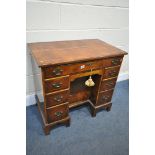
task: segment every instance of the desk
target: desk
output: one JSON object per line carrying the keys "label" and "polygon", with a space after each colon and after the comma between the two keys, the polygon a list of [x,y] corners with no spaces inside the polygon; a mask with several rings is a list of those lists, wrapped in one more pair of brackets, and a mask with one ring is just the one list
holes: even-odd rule
{"label": "desk", "polygon": [[[42,89],[44,101],[43,106],[41,103],[37,95],[36,96],[37,104],[43,120],[43,125],[45,134],[49,134],[52,126],[57,124],[62,123],[69,127],[70,123],[69,109],[87,103],[89,103],[91,110],[92,117],[95,117],[98,110],[102,108],[108,111],[110,111],[112,105],[111,101],[114,89],[117,79],[122,61],[125,54],[127,53],[98,39],[88,39],[86,40],[60,41],[52,42],[30,43],[28,45],[31,51],[33,57],[41,69]],[[91,87],[86,86],[85,82],[89,77],[91,75],[95,85]]]}

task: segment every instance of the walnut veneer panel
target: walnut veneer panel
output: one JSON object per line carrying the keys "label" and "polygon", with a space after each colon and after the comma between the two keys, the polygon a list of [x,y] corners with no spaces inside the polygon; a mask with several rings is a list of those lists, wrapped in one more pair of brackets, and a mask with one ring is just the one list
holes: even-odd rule
{"label": "walnut veneer panel", "polygon": [[103,91],[111,89],[115,87],[116,82],[117,78],[113,78],[111,79],[105,80],[101,82],[101,86],[100,91]]}
{"label": "walnut veneer panel", "polygon": [[32,54],[36,60],[39,66],[45,66],[59,64],[63,64],[80,61],[84,60],[88,60],[99,59],[109,57],[122,55],[127,54],[127,53],[122,50],[119,49],[102,41],[97,39],[86,39],[88,40],[84,40],[64,41],[48,42],[34,43],[27,44],[31,49]]}
{"label": "walnut veneer panel", "polygon": [[68,76],[66,77],[61,77],[56,79],[52,79],[45,81],[45,93],[49,93],[60,90],[65,89],[67,89],[69,85],[69,77]]}
{"label": "walnut veneer panel", "polygon": [[51,93],[53,94],[46,95],[46,106],[47,108],[57,105],[64,103],[68,101],[69,93],[69,91],[67,90],[63,91],[62,91],[55,93]]}
{"label": "walnut veneer panel", "polygon": [[94,60],[96,61],[92,60],[94,61],[87,61],[76,63],[69,64],[63,65],[57,65],[46,67],[45,66],[43,70],[45,79],[51,78],[54,77],[62,76],[70,74],[81,73],[81,72],[93,69],[94,71],[94,69],[98,69],[103,67],[102,62],[103,64],[102,60]]}
{"label": "walnut veneer panel", "polygon": [[104,92],[103,92],[99,94],[99,97],[96,105],[102,105],[111,101],[113,93],[113,90],[109,90]]}
{"label": "walnut veneer panel", "polygon": [[104,79],[108,78],[117,77],[119,73],[120,67],[121,66],[117,66],[115,67],[106,68],[105,70],[105,74],[103,76]]}
{"label": "walnut veneer panel", "polygon": [[62,104],[64,105],[60,105],[56,107],[52,107],[48,109],[47,108],[47,112],[48,116],[47,114],[47,119],[49,123],[60,120],[68,116],[68,105],[66,104]]}

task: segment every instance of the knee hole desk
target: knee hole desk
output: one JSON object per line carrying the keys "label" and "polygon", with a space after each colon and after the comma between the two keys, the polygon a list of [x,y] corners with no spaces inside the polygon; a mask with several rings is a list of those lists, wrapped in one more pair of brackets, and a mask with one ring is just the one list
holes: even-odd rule
{"label": "knee hole desk", "polygon": [[[59,41],[51,42],[29,43],[28,46],[29,47],[33,57],[37,64],[41,69],[42,92],[44,101],[42,105],[36,93],[37,104],[43,120],[43,126],[45,134],[49,134],[52,126],[62,123],[66,124],[66,127],[70,125],[69,109],[82,105],[86,103],[89,103],[91,110],[92,117],[95,117],[98,110],[102,108],[108,111],[110,111],[112,104],[111,100],[123,58],[127,54],[126,52],[104,42],[100,40],[96,39],[88,39],[84,40]],[[91,74],[92,78],[96,85],[92,87],[87,87],[85,84],[85,80],[86,81]]]}

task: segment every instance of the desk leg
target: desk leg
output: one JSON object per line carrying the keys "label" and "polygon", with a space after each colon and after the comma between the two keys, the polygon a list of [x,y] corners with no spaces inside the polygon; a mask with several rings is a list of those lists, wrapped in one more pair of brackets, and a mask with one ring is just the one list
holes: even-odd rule
{"label": "desk leg", "polygon": [[109,103],[107,107],[106,106],[106,110],[108,113],[111,109],[112,105],[112,103]]}
{"label": "desk leg", "polygon": [[93,109],[92,112],[92,117],[96,117],[96,111],[97,113],[96,109]]}
{"label": "desk leg", "polygon": [[70,117],[66,122],[66,127],[69,127],[70,125]]}
{"label": "desk leg", "polygon": [[112,104],[110,101],[109,103],[98,106],[96,106],[96,107],[91,104],[90,103],[91,107],[91,113],[92,117],[95,117],[98,110],[102,108],[106,110],[108,112],[111,110]]}
{"label": "desk leg", "polygon": [[49,126],[45,126],[44,129],[44,131],[45,135],[49,135],[50,133],[50,127]]}
{"label": "desk leg", "polygon": [[96,117],[97,109],[90,104],[91,108],[90,106],[91,112],[92,117]]}

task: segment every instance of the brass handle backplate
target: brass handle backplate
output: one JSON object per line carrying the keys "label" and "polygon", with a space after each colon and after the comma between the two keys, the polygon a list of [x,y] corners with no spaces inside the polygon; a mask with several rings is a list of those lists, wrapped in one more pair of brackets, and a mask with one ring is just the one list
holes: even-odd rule
{"label": "brass handle backplate", "polygon": [[110,73],[109,71],[109,76],[113,76],[117,75],[117,71],[111,71]]}
{"label": "brass handle backplate", "polygon": [[102,96],[102,100],[106,100],[109,99],[109,96]]}
{"label": "brass handle backplate", "polygon": [[93,62],[87,62],[86,64],[87,66],[91,66],[95,63]]}
{"label": "brass handle backplate", "polygon": [[62,74],[63,70],[60,68],[56,68],[53,70],[53,74],[57,75],[58,76]]}
{"label": "brass handle backplate", "polygon": [[55,88],[60,88],[62,84],[63,83],[54,83],[51,85]]}
{"label": "brass handle backplate", "polygon": [[59,112],[55,112],[55,116],[60,117],[62,116],[63,112],[61,111],[57,111]]}
{"label": "brass handle backplate", "polygon": [[119,59],[114,59],[111,61],[113,65],[115,65],[119,64],[121,60]]}
{"label": "brass handle backplate", "polygon": [[62,101],[63,97],[64,96],[56,96],[54,99],[55,101],[60,102]]}

